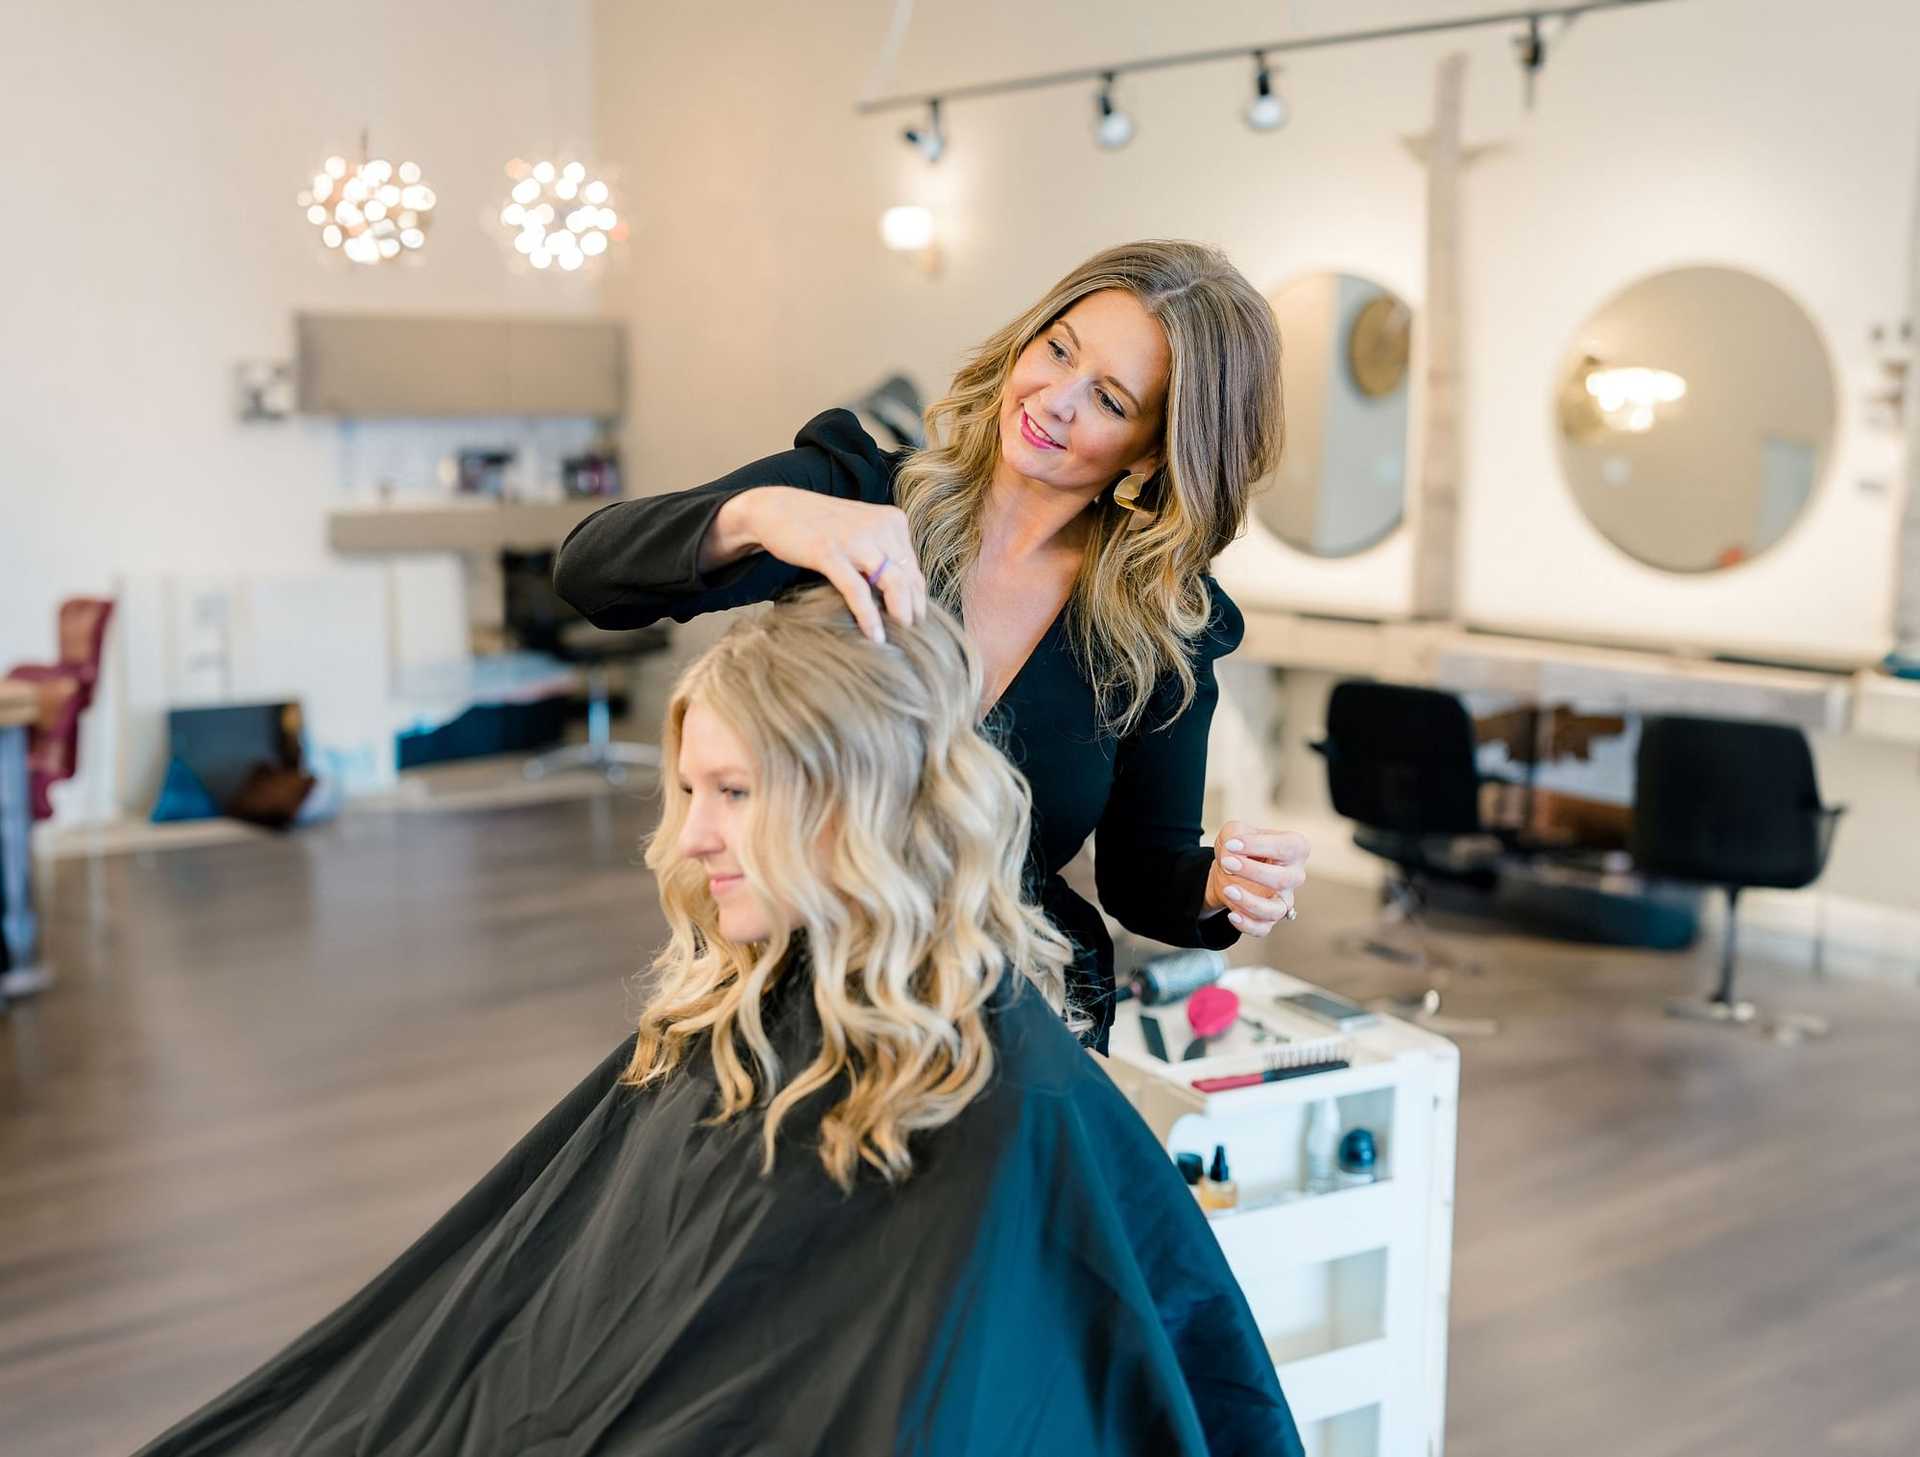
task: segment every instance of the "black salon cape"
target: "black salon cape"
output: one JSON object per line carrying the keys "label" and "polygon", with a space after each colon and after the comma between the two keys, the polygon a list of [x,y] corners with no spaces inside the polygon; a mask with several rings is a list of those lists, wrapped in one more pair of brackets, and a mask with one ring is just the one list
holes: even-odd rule
{"label": "black salon cape", "polygon": [[[1077,949],[1068,977],[1071,998],[1092,1021],[1086,1040],[1104,1052],[1113,1009],[1116,952],[1101,913],[1068,884],[1062,872],[1091,836],[1096,848],[1093,873],[1101,906],[1131,932],[1172,946],[1226,949],[1240,934],[1223,913],[1207,914],[1204,903],[1214,854],[1201,840],[1209,729],[1219,694],[1214,663],[1240,646],[1245,624],[1236,605],[1211,577],[1205,577],[1210,619],[1189,650],[1195,693],[1183,710],[1176,675],[1162,674],[1141,725],[1116,735],[1073,645],[1068,608],[1062,607],[988,715],[988,731],[1032,786],[1029,864],[1035,900]],[[871,506],[894,504],[896,478],[908,454],[883,451],[847,409],[824,411],[799,430],[793,449],[751,463],[699,488],[615,502],[575,526],[557,556],[554,583],[558,594],[600,627],[625,630],[765,601],[821,578],[760,551],[710,573],[699,570],[699,549],[726,501],[758,485],[781,484]]]}
{"label": "black salon cape", "polygon": [[[989,1089],[943,1130],[915,1138],[916,1173],[896,1189],[867,1172],[847,1197],[824,1174],[810,1135],[836,1091],[801,1106],[785,1125],[774,1174],[760,1174],[757,1115],[714,1128],[711,1065],[699,1057],[666,1084],[642,1091],[616,1085],[634,1044],[620,1046],[442,1219],[371,1284],[260,1369],[146,1448],[142,1457],[237,1453],[294,1457],[576,1457],[613,1453],[649,1457],[863,1457],[867,1454],[967,1457],[1290,1457],[1303,1449],[1249,1311],[1204,1217],[1148,1128],[1038,996],[1027,990],[994,1010],[997,1071]],[[809,996],[789,991],[769,1030],[792,1069],[804,1064],[820,1037]]]}

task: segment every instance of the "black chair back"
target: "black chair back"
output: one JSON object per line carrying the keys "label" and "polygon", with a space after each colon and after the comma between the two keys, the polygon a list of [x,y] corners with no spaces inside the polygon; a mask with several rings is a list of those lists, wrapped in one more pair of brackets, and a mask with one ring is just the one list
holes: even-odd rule
{"label": "black chair back", "polygon": [[1719,885],[1800,888],[1816,879],[1824,865],[1834,815],[1821,806],[1810,748],[1803,732],[1794,726],[1759,722],[1671,716],[1645,719],[1638,750],[1631,848],[1637,867],[1646,873]]}
{"label": "black chair back", "polygon": [[1326,757],[1330,792],[1336,812],[1364,826],[1413,837],[1479,834],[1483,832],[1478,803],[1479,781],[1473,725],[1459,698],[1439,690],[1346,679],[1335,686],[1328,707],[1326,740],[1314,747]]}
{"label": "black chair back", "polygon": [[504,589],[504,621],[513,638],[524,648],[558,657],[567,655],[562,635],[569,626],[585,620],[554,591],[552,580],[556,552],[551,549],[523,550],[508,548],[499,552]]}

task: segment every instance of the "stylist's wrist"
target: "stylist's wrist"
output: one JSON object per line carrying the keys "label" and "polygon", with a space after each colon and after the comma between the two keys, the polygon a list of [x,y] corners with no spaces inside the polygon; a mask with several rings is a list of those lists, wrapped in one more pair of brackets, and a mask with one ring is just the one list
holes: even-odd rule
{"label": "stylist's wrist", "polygon": [[764,505],[768,494],[783,489],[778,487],[755,487],[731,496],[716,514],[704,538],[698,566],[703,573],[731,564],[759,549],[761,542],[758,526],[758,512]]}

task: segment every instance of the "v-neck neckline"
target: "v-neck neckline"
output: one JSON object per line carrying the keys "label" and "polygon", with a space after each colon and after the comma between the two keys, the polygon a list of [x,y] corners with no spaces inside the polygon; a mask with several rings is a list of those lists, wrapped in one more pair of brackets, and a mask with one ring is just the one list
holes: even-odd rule
{"label": "v-neck neckline", "polygon": [[1072,596],[1070,592],[1042,633],[1035,641],[993,702],[980,714],[980,722],[984,723],[1005,704],[1041,652],[1059,629],[1072,603]]}

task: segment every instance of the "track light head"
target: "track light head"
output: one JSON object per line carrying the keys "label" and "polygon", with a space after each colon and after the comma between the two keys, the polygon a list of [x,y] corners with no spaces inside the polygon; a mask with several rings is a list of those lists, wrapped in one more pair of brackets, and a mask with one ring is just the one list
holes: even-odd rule
{"label": "track light head", "polygon": [[1244,115],[1247,125],[1255,131],[1271,131],[1284,127],[1290,118],[1290,108],[1285,98],[1273,90],[1272,75],[1263,53],[1256,52],[1253,57],[1255,64],[1255,94],[1245,108]]}
{"label": "track light head", "polygon": [[1128,145],[1134,135],[1135,125],[1131,115],[1117,108],[1112,99],[1112,91],[1117,75],[1109,71],[1103,77],[1100,89],[1096,96],[1095,137],[1100,146],[1112,151]]}
{"label": "track light head", "polygon": [[940,102],[938,98],[930,100],[928,120],[923,126],[904,128],[902,135],[904,140],[921,153],[929,164],[936,163],[945,152],[946,141],[940,115]]}
{"label": "track light head", "polygon": [[1541,27],[1541,17],[1537,14],[1528,16],[1526,32],[1514,37],[1513,41],[1516,57],[1522,73],[1525,103],[1529,112],[1533,109],[1536,81],[1546,62],[1547,46]]}

